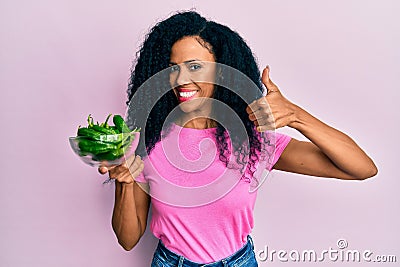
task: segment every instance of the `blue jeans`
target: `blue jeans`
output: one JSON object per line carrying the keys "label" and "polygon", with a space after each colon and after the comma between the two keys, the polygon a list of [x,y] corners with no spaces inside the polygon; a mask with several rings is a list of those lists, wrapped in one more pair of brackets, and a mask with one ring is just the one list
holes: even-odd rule
{"label": "blue jeans", "polygon": [[202,264],[191,261],[169,250],[165,247],[161,241],[159,241],[156,251],[155,251],[151,265],[151,267],[199,267],[203,266],[212,267],[258,267],[254,251],[254,246],[252,238],[249,236],[246,244],[240,249],[236,252],[230,256],[219,261],[211,263],[206,264]]}

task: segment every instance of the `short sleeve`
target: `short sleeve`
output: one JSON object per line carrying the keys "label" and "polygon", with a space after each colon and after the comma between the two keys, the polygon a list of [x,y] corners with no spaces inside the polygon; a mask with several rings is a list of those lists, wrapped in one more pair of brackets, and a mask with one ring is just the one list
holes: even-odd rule
{"label": "short sleeve", "polygon": [[275,150],[274,157],[273,161],[269,170],[273,169],[272,168],[276,163],[279,159],[284,150],[291,139],[291,137],[287,135],[279,133],[275,133]]}

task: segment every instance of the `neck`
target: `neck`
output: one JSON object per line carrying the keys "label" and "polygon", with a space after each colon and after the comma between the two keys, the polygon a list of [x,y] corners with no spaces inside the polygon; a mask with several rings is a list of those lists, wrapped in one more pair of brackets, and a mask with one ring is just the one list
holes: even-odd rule
{"label": "neck", "polygon": [[213,120],[208,118],[200,117],[192,118],[189,116],[182,116],[175,122],[179,125],[185,128],[204,129],[213,128],[217,126],[217,123]]}

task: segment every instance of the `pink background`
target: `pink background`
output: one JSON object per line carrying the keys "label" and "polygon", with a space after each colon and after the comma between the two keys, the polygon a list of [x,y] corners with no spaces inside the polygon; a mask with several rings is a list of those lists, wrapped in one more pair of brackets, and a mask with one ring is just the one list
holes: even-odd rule
{"label": "pink background", "polygon": [[[257,251],[264,248],[292,250],[336,248],[338,238],[347,238],[349,249],[370,250],[377,254],[395,255],[400,262],[400,236],[398,154],[399,113],[398,109],[400,66],[400,22],[398,18],[400,7],[399,1],[342,0],[330,1],[307,0],[297,1],[162,1],[98,1],[56,0],[21,1],[2,0],[0,4],[0,84],[2,95],[0,99],[1,139],[0,230],[0,266],[66,266],[148,266],[157,241],[148,230],[134,251],[126,252],[118,245],[110,224],[113,201],[113,186],[101,184],[104,179],[96,170],[85,165],[72,153],[67,140],[91,112],[97,120],[103,120],[109,112],[124,114],[127,82],[134,54],[150,27],[173,12],[194,7],[204,15],[237,30],[248,42],[262,66],[270,64],[272,78],[280,87],[286,97],[327,123],[349,134],[373,157],[380,171],[375,178],[361,182],[314,178],[275,171],[261,189],[255,210],[256,226],[253,234]],[[274,262],[260,262],[260,266],[308,266],[309,263]],[[281,129],[296,138],[303,138],[293,129]],[[345,263],[337,262],[329,266],[340,266]],[[346,266],[363,265],[348,262]]]}

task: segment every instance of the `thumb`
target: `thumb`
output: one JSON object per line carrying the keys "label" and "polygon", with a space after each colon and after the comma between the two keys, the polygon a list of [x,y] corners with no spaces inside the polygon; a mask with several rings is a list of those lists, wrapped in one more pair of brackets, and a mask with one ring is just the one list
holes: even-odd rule
{"label": "thumb", "polygon": [[98,168],[99,173],[103,175],[107,173],[108,172],[108,168],[106,167],[102,167],[104,166]]}
{"label": "thumb", "polygon": [[270,68],[268,64],[264,69],[262,73],[262,81],[265,86],[266,86],[267,90],[267,95],[273,92],[279,92],[279,88],[273,83],[269,76],[270,72]]}

